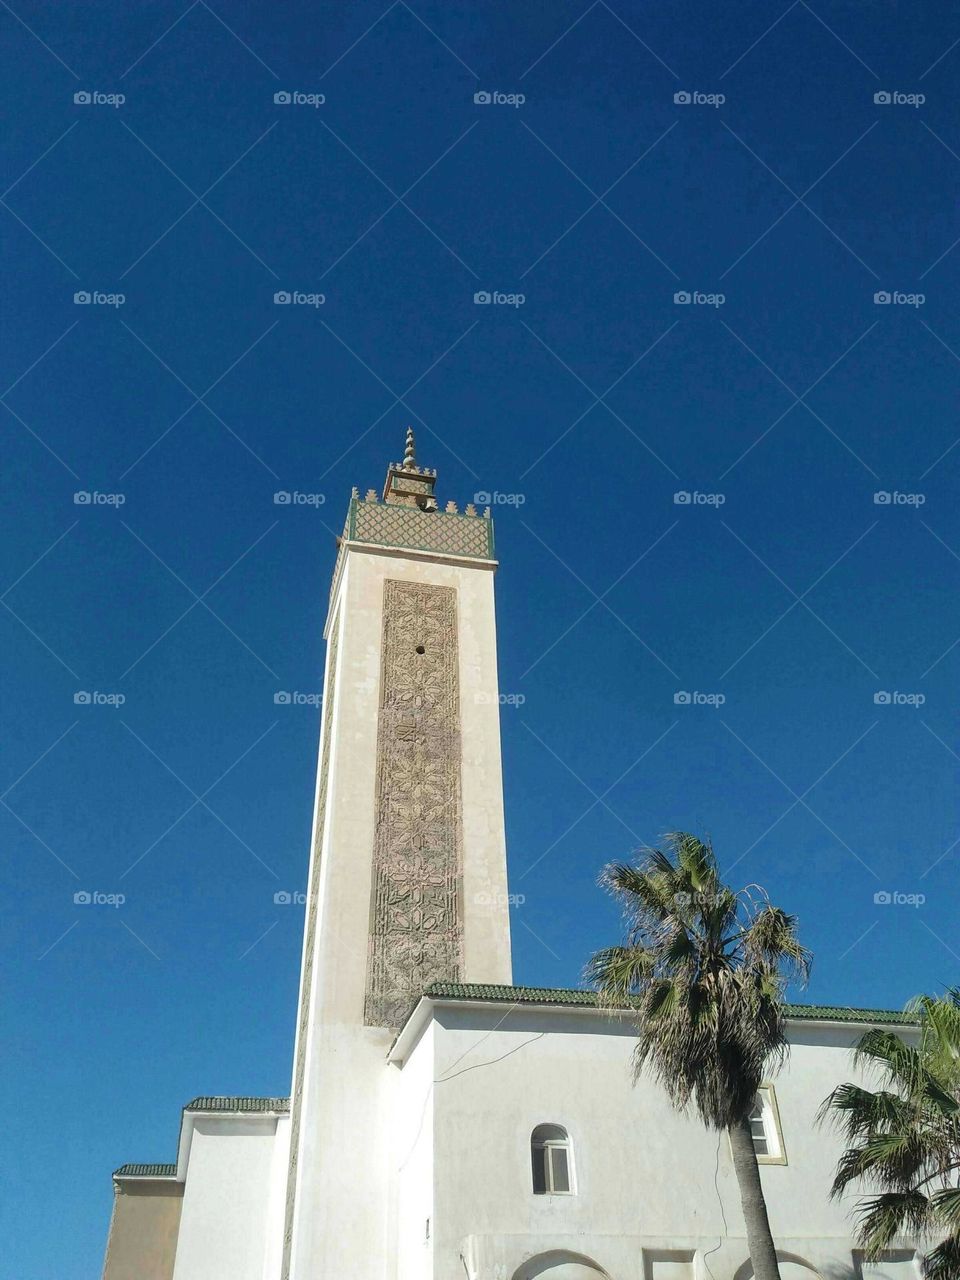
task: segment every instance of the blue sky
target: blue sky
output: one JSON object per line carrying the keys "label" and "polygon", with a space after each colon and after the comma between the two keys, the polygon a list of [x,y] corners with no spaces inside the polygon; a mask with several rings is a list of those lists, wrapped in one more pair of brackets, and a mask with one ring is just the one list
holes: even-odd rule
{"label": "blue sky", "polygon": [[[960,678],[960,319],[960,124],[955,95],[960,17],[948,4],[759,3],[334,3],[18,3],[3,8],[8,129],[3,180],[3,642],[5,655],[2,838],[6,1050],[5,1273],[22,1280],[99,1274],[111,1200],[110,1171],[124,1161],[172,1159],[181,1104],[199,1094],[288,1092],[303,910],[273,897],[304,890],[319,713],[310,700],[278,706],[276,692],[319,693],[327,586],[351,485],[379,487],[410,423],[444,500],[494,492],[506,805],[517,982],[574,985],[591,950],[618,935],[617,912],[595,886],[602,864],[675,827],[710,834],[732,882],[760,884],[797,916],[816,963],[806,999],[889,1007],[957,979],[957,685]],[[273,302],[278,291],[325,295],[322,304]],[[324,497],[278,506],[277,490]],[[126,900],[74,903],[77,892]]]}

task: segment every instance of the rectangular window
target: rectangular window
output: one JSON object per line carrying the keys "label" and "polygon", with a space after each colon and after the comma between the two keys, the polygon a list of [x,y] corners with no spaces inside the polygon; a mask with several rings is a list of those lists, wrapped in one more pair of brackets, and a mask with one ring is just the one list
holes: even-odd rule
{"label": "rectangular window", "polygon": [[546,1147],[549,1160],[550,1182],[550,1189],[556,1193],[568,1193],[570,1189],[567,1151],[564,1146]]}
{"label": "rectangular window", "polygon": [[755,1150],[758,1156],[765,1156],[770,1155],[766,1136],[767,1132],[764,1117],[762,1100],[758,1094],[754,1108],[749,1117],[749,1122]]}
{"label": "rectangular window", "polygon": [[755,1151],[759,1163],[770,1163],[787,1164],[786,1160],[775,1093],[773,1084],[763,1084],[757,1093],[754,1107],[748,1118]]}
{"label": "rectangular window", "polygon": [[569,1194],[571,1190],[568,1151],[566,1145],[546,1145],[533,1145],[532,1153],[533,1190],[535,1194]]}

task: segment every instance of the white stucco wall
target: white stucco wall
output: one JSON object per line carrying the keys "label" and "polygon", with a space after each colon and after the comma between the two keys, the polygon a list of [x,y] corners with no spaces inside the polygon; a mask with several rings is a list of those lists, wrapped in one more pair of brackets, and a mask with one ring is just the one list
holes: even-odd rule
{"label": "white stucco wall", "polygon": [[388,1069],[397,1075],[390,1159],[394,1192],[391,1234],[396,1243],[385,1274],[393,1280],[426,1280],[433,1276],[434,1204],[434,1123],[433,1040],[436,1029],[431,1021],[423,1031],[423,1042],[406,1070]]}
{"label": "white stucco wall", "polygon": [[[695,1119],[676,1115],[655,1083],[630,1084],[631,1026],[576,1011],[441,1006],[436,1006],[435,1039],[421,1039],[402,1070],[419,1069],[418,1056],[432,1055],[434,1147],[434,1272],[410,1270],[409,1276],[463,1276],[472,1280],[510,1280],[530,1258],[553,1249],[594,1263],[615,1280],[746,1280],[750,1275],[739,1196],[726,1135],[708,1134]],[[849,1050],[859,1029],[796,1025],[789,1064],[774,1078],[788,1163],[761,1167],[773,1232],[794,1280],[810,1267],[829,1280],[856,1275],[849,1207],[829,1200],[829,1188],[841,1144],[836,1134],[814,1124],[819,1104],[837,1083],[854,1077]],[[553,1196],[532,1194],[529,1139],[535,1125],[547,1122],[563,1125],[572,1138],[576,1195]],[[898,1280],[917,1274],[910,1259],[894,1267]],[[563,1270],[547,1271],[543,1280],[562,1280]]]}
{"label": "white stucco wall", "polygon": [[290,1138],[290,1115],[283,1115],[278,1118],[271,1156],[266,1214],[265,1240],[263,1263],[263,1280],[279,1280],[281,1272],[283,1235],[288,1177]]}
{"label": "white stucco wall", "polygon": [[173,1280],[262,1280],[267,1241],[276,1125],[276,1117],[197,1117],[189,1120],[192,1128]]}

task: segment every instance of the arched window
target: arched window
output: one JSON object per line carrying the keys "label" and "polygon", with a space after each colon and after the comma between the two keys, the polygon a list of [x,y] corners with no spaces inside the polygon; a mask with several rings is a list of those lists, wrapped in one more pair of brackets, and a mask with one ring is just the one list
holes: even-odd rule
{"label": "arched window", "polygon": [[560,1126],[552,1124],[542,1124],[535,1128],[531,1137],[533,1188],[534,1194],[573,1194],[572,1150],[570,1140],[566,1130]]}

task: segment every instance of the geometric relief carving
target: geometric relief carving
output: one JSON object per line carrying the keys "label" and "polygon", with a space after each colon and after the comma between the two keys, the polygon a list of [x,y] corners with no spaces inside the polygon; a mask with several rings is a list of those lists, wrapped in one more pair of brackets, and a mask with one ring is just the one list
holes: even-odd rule
{"label": "geometric relief carving", "polygon": [[372,894],[364,1020],[369,1025],[398,1029],[415,999],[432,981],[459,981],[462,965],[462,902],[461,755],[458,668],[457,605],[455,588],[387,580],[384,585]]}
{"label": "geometric relief carving", "polygon": [[321,854],[327,807],[327,789],[340,619],[339,610],[331,626],[327,677],[324,688],[320,762],[318,783],[316,828],[311,879],[307,889],[303,971],[299,1006],[293,1094],[291,1098],[291,1133],[286,1195],[281,1277],[285,1280],[289,1277],[296,1188],[306,1056],[306,1048],[316,943]]}

